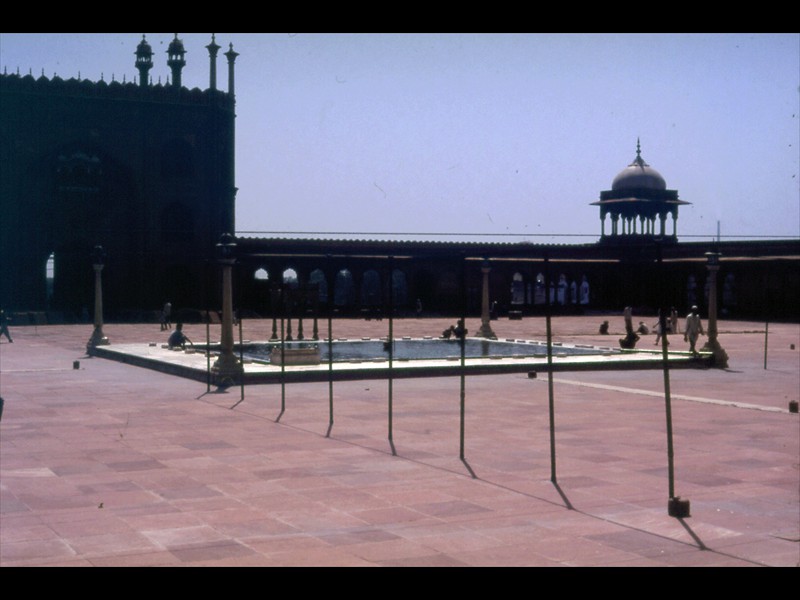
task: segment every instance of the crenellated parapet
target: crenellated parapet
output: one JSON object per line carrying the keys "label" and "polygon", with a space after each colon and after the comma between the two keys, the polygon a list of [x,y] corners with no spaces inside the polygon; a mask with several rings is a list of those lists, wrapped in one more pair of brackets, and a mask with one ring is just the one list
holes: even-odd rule
{"label": "crenellated parapet", "polygon": [[229,89],[227,93],[216,89],[216,64],[218,47],[212,34],[212,43],[206,46],[210,60],[210,80],[208,89],[187,88],[182,85],[181,71],[186,64],[184,43],[175,35],[167,50],[168,57],[167,64],[171,69],[172,81],[165,84],[151,82],[149,73],[153,66],[153,51],[144,34],[136,49],[134,66],[139,71],[139,81],[126,81],[125,76],[120,83],[113,75],[110,83],[102,75],[100,80],[95,82],[81,77],[64,79],[56,74],[49,78],[43,73],[36,78],[31,71],[26,75],[3,73],[0,77],[0,85],[5,93],[39,94],[51,96],[56,95],[113,100],[131,100],[173,104],[208,105],[233,108],[234,102],[233,84],[234,62],[237,55],[230,44],[230,50],[224,55],[228,58],[229,80]]}
{"label": "crenellated parapet", "polygon": [[55,74],[51,79],[43,74],[36,78],[31,74],[23,75],[2,73],[0,77],[0,85],[5,93],[16,93],[54,96],[61,95],[68,97],[91,98],[109,100],[130,100],[180,104],[213,105],[233,108],[234,98],[229,94],[216,89],[178,88],[172,85],[158,83],[144,87],[134,82],[121,82],[114,79],[110,82],[103,80],[95,82],[85,79],[63,79]]}

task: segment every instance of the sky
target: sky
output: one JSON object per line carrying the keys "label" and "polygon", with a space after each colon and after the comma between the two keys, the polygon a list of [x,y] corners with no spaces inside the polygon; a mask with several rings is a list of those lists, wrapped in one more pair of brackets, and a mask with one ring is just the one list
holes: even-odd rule
{"label": "sky", "polygon": [[[680,207],[677,229],[679,240],[783,238],[800,238],[800,34],[433,34],[216,33],[222,55],[232,43],[236,53],[236,225],[238,234],[266,236],[386,238],[592,243],[600,237],[599,207],[590,206],[635,157],[638,139],[643,157],[689,205]],[[127,81],[137,78],[133,55],[142,33],[86,34],[0,33],[0,67],[10,73]],[[178,34],[187,51],[182,85],[204,89],[209,85],[208,33]],[[153,81],[168,82],[166,50],[175,33],[146,33],[154,52]],[[227,61],[220,55],[217,64],[219,88],[227,92]]]}

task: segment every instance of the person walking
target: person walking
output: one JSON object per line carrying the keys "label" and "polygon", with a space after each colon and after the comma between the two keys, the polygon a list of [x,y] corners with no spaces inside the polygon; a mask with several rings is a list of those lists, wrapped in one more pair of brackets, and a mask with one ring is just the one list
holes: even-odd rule
{"label": "person walking", "polygon": [[686,321],[684,337],[684,341],[688,341],[690,345],[690,350],[693,354],[697,354],[696,343],[699,335],[705,335],[700,317],[698,313],[698,308],[695,304],[691,309],[690,313],[686,316]]}
{"label": "person walking", "polygon": [[669,324],[670,329],[669,333],[674,334],[679,334],[679,322],[678,313],[676,309],[672,306],[670,313],[669,321],[670,325]]}
{"label": "person walking", "polygon": [[161,331],[170,330],[171,328],[171,314],[172,306],[170,302],[166,302],[162,310],[160,318],[161,327]]}
{"label": "person walking", "polygon": [[13,340],[10,334],[8,327],[8,323],[11,319],[7,317],[3,309],[0,309],[0,336],[5,335],[10,343],[13,343]]}

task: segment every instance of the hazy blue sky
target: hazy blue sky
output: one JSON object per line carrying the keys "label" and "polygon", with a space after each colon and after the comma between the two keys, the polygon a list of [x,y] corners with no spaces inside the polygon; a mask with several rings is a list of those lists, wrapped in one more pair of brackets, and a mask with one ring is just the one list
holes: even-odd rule
{"label": "hazy blue sky", "polygon": [[[594,242],[600,234],[599,208],[589,205],[635,157],[637,137],[641,139],[642,156],[690,206],[681,207],[677,230],[681,240],[714,238],[719,220],[722,236],[800,236],[800,34],[256,34],[218,33],[215,40],[227,51],[230,42],[240,55],[236,62],[237,122],[237,227],[238,231],[407,233],[494,234],[521,234],[505,241],[549,241],[542,234],[577,234],[585,237],[559,240]],[[8,71],[107,80],[135,79],[134,52],[142,34],[49,34],[0,34],[0,65]],[[179,34],[187,50],[183,85],[207,88],[210,34]],[[155,53],[152,79],[167,82],[166,49],[174,34],[146,34]],[[222,55],[218,60],[218,87],[227,91],[227,63]]]}

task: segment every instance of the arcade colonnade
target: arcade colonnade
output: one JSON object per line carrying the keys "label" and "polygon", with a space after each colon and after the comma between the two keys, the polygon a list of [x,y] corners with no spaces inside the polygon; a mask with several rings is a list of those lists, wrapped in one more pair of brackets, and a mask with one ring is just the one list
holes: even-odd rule
{"label": "arcade colonnade", "polygon": [[464,258],[461,266],[455,261],[433,263],[428,259],[415,259],[411,257],[318,257],[317,262],[305,257],[242,257],[237,280],[245,304],[257,313],[271,311],[279,290],[292,290],[297,297],[302,292],[307,306],[329,307],[342,314],[367,314],[391,307],[397,313],[457,313],[462,310],[473,313],[482,308],[483,289],[482,266],[488,265],[489,271],[486,284],[490,286],[489,296],[494,307],[503,312],[532,310],[549,304],[560,307],[587,308],[591,305],[591,288],[588,275],[574,268],[557,271],[548,283],[547,268],[544,260],[523,264],[510,264],[498,259]]}

